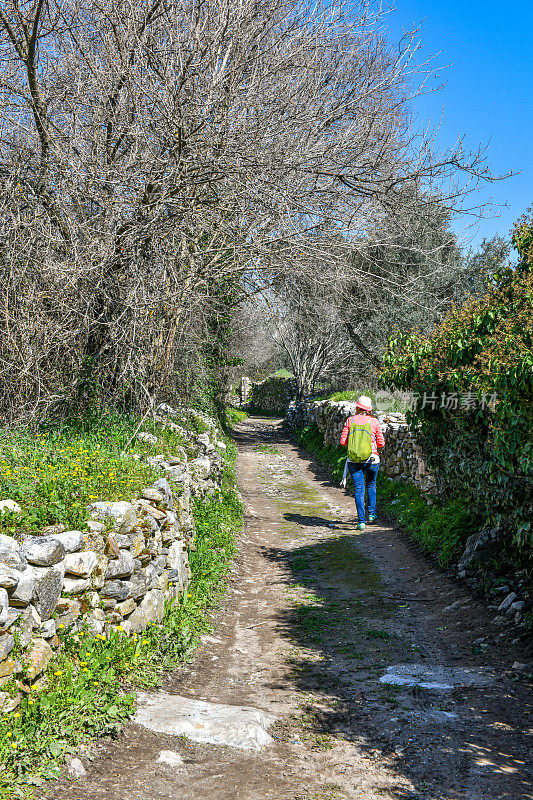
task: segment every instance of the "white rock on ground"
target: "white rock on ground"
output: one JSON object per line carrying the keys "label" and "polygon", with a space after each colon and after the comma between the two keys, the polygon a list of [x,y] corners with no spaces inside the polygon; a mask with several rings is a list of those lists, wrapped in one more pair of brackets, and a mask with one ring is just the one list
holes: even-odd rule
{"label": "white rock on ground", "polygon": [[73,757],[67,757],[67,768],[68,774],[72,777],[83,777],[87,774],[83,764],[79,758]]}
{"label": "white rock on ground", "polygon": [[138,695],[138,708],[133,721],[155,732],[178,736],[185,736],[195,742],[223,745],[257,751],[272,743],[273,739],[267,732],[267,728],[275,721],[275,717],[261,710],[244,706],[234,706],[189,699],[181,696],[162,693],[149,695],[142,693]]}
{"label": "white rock on ground", "polygon": [[160,752],[159,756],[157,759],[156,763],[163,763],[171,766],[180,768],[184,766],[184,761],[182,757],[176,751],[165,750]]}
{"label": "white rock on ground", "polygon": [[136,438],[141,441],[144,441],[150,444],[157,444],[158,440],[156,436],[147,432],[142,432],[138,433]]}
{"label": "white rock on ground", "polygon": [[14,501],[10,499],[0,501],[0,513],[8,512],[19,513],[21,512],[21,507]]}
{"label": "white rock on ground", "polygon": [[125,501],[114,501],[106,502],[101,500],[90,505],[89,508],[91,515],[96,518],[105,520],[106,518],[110,517],[116,520],[121,520],[129,510],[133,508],[133,504]]}
{"label": "white rock on ground", "polygon": [[471,686],[476,687],[484,686],[492,682],[492,677],[480,669],[476,670],[467,668],[461,668],[437,666],[432,666],[421,664],[401,664],[388,667],[385,674],[378,680],[382,683],[394,685],[411,687],[413,686],[440,691],[449,691],[459,687]]}

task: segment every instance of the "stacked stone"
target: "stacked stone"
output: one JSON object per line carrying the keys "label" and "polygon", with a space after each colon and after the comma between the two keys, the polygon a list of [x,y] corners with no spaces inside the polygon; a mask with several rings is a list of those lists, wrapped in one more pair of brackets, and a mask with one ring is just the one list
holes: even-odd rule
{"label": "stacked stone", "polygon": [[269,413],[273,413],[282,415],[286,414],[289,407],[296,395],[297,389],[295,380],[291,378],[275,377],[269,377],[262,381],[253,383],[249,395],[251,405],[255,408]]}
{"label": "stacked stone", "polygon": [[[194,537],[194,521],[191,511],[191,498],[209,496],[219,491],[224,443],[218,440],[215,422],[211,420],[208,434],[193,435],[198,456],[189,462],[183,449],[174,457],[156,456],[146,460],[165,474],[143,492],[140,498],[132,502],[97,502],[91,505],[86,531],[65,531],[62,526],[51,526],[39,536],[25,536],[21,544],[9,536],[0,535],[0,712],[12,711],[20,702],[20,695],[13,697],[1,691],[3,685],[23,671],[22,659],[11,657],[16,641],[24,652],[25,674],[37,689],[63,629],[85,627],[95,634],[108,633],[119,628],[127,634],[142,631],[151,623],[160,622],[163,616],[165,598],[172,598],[187,590],[191,577],[187,549]],[[139,440],[153,434],[139,433]],[[169,480],[176,486],[173,492]]]}
{"label": "stacked stone", "polygon": [[391,412],[379,417],[387,444],[382,452],[381,457],[383,468],[388,476],[402,482],[409,482],[417,486],[422,493],[432,495],[437,494],[436,481],[429,471],[423,457],[421,448],[416,439],[415,435],[407,423],[404,415],[398,412]]}

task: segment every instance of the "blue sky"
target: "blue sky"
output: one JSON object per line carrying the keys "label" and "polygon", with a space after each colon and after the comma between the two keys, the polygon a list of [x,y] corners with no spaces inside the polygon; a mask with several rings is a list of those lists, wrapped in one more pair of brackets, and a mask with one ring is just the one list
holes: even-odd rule
{"label": "blue sky", "polygon": [[424,54],[439,54],[435,62],[440,66],[451,65],[440,74],[439,79],[447,85],[439,92],[417,99],[416,106],[421,124],[429,119],[436,124],[443,118],[437,141],[443,146],[454,144],[459,134],[465,134],[467,143],[473,148],[480,143],[488,145],[487,159],[494,173],[502,174],[513,171],[522,173],[506,180],[488,185],[478,193],[478,202],[485,202],[491,199],[498,204],[508,203],[509,208],[500,208],[500,217],[482,220],[472,232],[473,244],[497,234],[507,235],[514,221],[533,203],[533,3],[522,0],[510,0],[506,3],[493,0],[450,0],[427,2],[420,0],[396,0],[396,10],[390,17],[390,27],[394,36],[418,23],[422,24],[421,36],[424,46]]}

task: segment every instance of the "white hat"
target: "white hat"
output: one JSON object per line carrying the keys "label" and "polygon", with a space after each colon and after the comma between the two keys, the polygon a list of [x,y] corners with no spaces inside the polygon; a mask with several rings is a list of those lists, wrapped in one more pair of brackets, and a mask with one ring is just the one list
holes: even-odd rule
{"label": "white hat", "polygon": [[368,412],[372,412],[372,403],[371,399],[367,396],[361,395],[356,402],[356,406]]}

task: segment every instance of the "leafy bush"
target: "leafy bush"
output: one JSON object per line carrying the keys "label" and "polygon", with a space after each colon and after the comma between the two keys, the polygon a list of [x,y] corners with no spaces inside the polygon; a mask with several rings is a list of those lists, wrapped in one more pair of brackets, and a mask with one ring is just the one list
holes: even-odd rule
{"label": "leafy bush", "polygon": [[384,360],[383,383],[415,392],[422,401],[409,414],[410,422],[419,428],[418,437],[429,463],[443,488],[463,497],[481,517],[484,523],[505,530],[514,553],[527,560],[533,558],[532,496],[533,466],[533,282],[533,222],[531,216],[518,221],[513,234],[513,243],[521,257],[516,265],[504,267],[491,276],[484,296],[452,311],[430,336],[406,335],[391,341]]}

